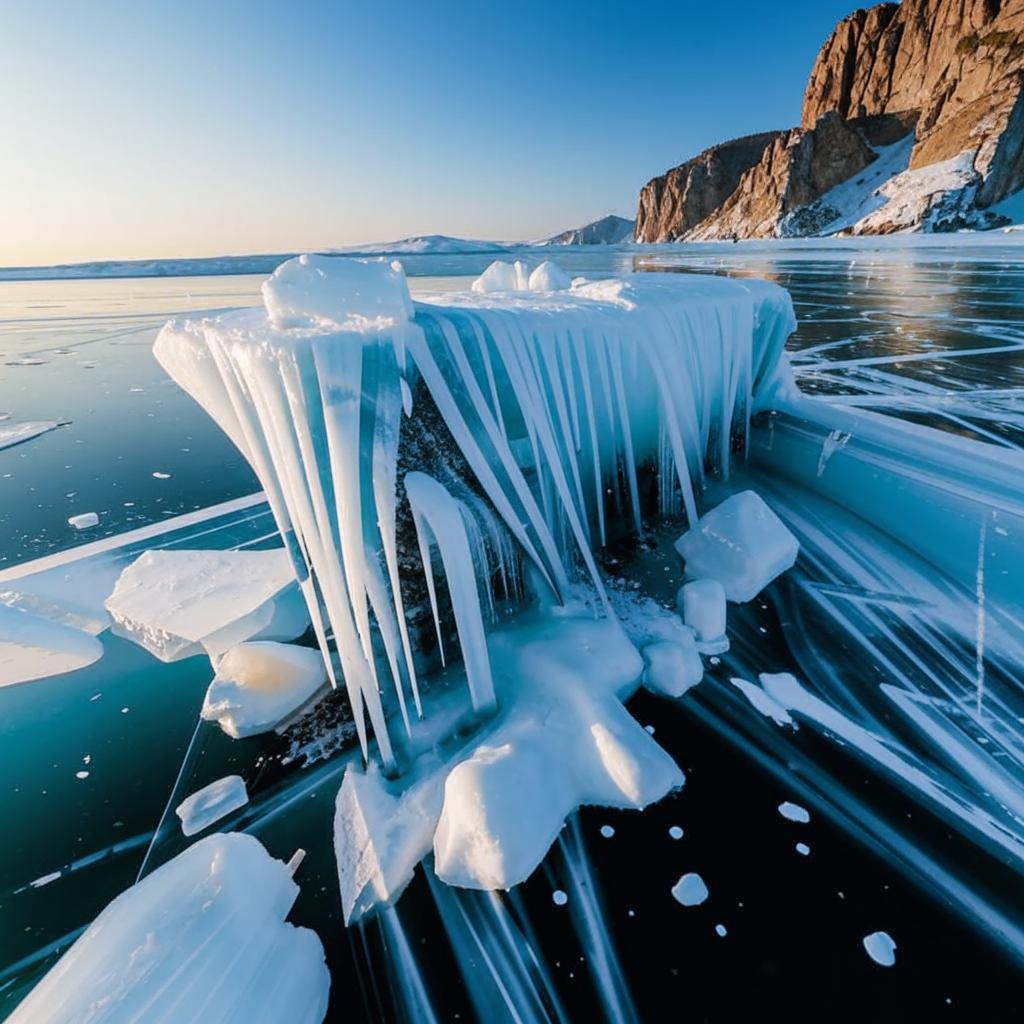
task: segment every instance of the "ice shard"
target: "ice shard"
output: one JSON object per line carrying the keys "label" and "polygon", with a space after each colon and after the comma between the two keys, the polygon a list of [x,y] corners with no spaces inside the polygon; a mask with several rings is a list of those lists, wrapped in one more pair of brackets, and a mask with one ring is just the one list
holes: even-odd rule
{"label": "ice shard", "polygon": [[384,766],[395,767],[394,719],[413,729],[410,703],[420,710],[419,678],[454,641],[467,665],[470,702],[484,714],[491,706],[483,633],[493,626],[501,600],[520,597],[527,583],[561,602],[576,579],[588,582],[600,606],[605,596],[593,552],[615,532],[642,531],[645,516],[684,510],[691,524],[698,520],[698,494],[707,470],[728,474],[730,458],[746,442],[751,414],[789,385],[783,346],[795,323],[788,294],[767,282],[695,275],[639,274],[611,281],[567,283],[550,268],[532,282],[527,268],[492,268],[474,292],[413,303],[399,263],[304,256],[282,265],[264,288],[264,308],[168,323],[156,341],[156,356],[171,376],[204,406],[244,453],[260,477],[299,580],[332,684],[346,687],[364,754],[373,738]]}

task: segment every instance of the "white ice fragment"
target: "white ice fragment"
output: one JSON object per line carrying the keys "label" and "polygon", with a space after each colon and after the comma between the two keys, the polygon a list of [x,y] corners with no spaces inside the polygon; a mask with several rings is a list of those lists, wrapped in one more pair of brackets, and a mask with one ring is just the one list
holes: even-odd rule
{"label": "white ice fragment", "polygon": [[59,421],[36,421],[8,424],[0,428],[0,450],[25,442],[64,425]]}
{"label": "white ice fragment", "polygon": [[889,967],[895,964],[895,956],[896,944],[888,933],[884,931],[877,931],[864,937],[862,941],[866,952],[873,961],[884,967]]}
{"label": "white ice fragment", "polygon": [[740,678],[732,678],[730,682],[740,690],[755,709],[763,715],[772,719],[777,725],[797,728],[796,723],[786,708],[775,700],[763,689],[755,684]]}
{"label": "white ice fragment", "polygon": [[86,667],[99,659],[103,653],[103,646],[96,637],[80,629],[17,607],[10,607],[0,601],[0,686],[16,684],[69,672]]}
{"label": "white ice fragment", "polygon": [[729,648],[725,637],[727,613],[726,598],[724,587],[717,579],[697,579],[683,585],[677,593],[677,604],[686,625],[693,629],[699,645],[709,645],[715,649],[705,653],[722,653]]}
{"label": "white ice fragment", "polygon": [[321,1024],[326,1012],[330,981],[320,940],[313,931],[283,921],[299,892],[284,863],[269,856],[258,840],[246,834],[213,834],[193,845],[117,897],[67,951],[9,1018],[9,1024],[113,1024],[126,1021],[199,1022],[206,1024],[281,1024]]}
{"label": "white ice fragment", "polygon": [[94,527],[99,524],[99,516],[94,512],[87,512],[68,517],[68,524],[77,530],[82,530]]}
{"label": "white ice fragment", "polygon": [[798,842],[795,846],[796,852],[803,856],[808,856],[810,852],[810,847],[806,844],[802,842]]}
{"label": "white ice fragment", "polygon": [[781,816],[793,822],[800,823],[806,823],[810,821],[810,814],[806,809],[799,805],[789,801],[785,801],[778,806],[778,811]]}
{"label": "white ice fragment", "polygon": [[678,840],[682,838],[684,834],[684,830],[680,826],[674,825],[669,827],[668,832],[669,836],[674,840]]}
{"label": "white ice fragment", "polygon": [[291,640],[305,632],[310,619],[295,582],[291,560],[283,549],[261,551],[154,550],[145,553],[123,571],[105,605],[112,619],[114,632],[136,642],[163,661],[172,661],[205,651],[214,658],[235,645],[249,639]]}
{"label": "white ice fragment", "polygon": [[239,775],[229,775],[213,782],[189,796],[174,811],[181,821],[182,832],[187,837],[202,831],[210,825],[247,804],[249,799],[244,781]]}
{"label": "white ice fragment", "polygon": [[160,471],[154,471],[151,475],[154,479],[163,480],[170,479],[172,474]]}
{"label": "white ice fragment", "polygon": [[720,924],[716,924],[715,929],[716,934],[720,937],[725,937],[727,934],[727,929],[724,924],[718,923]]}
{"label": "white ice fragment", "polygon": [[42,876],[30,882],[29,884],[31,888],[41,888],[55,881],[61,877],[61,871],[56,871]]}
{"label": "white ice fragment", "polygon": [[681,634],[679,640],[659,640],[643,647],[645,666],[643,681],[645,688],[652,692],[671,697],[680,697],[703,679],[703,665],[695,643],[690,637]]}
{"label": "white ice fragment", "polygon": [[239,644],[226,652],[217,663],[217,672],[207,691],[201,714],[202,719],[216,722],[226,734],[236,739],[255,735],[271,730],[307,703],[328,682],[322,655],[315,649],[269,641],[254,641]]}
{"label": "white ice fragment", "polygon": [[479,277],[474,280],[471,286],[472,291],[480,293],[492,293],[511,292],[517,290],[517,274],[515,265],[497,259],[491,263]]}
{"label": "white ice fragment", "polygon": [[571,288],[571,280],[557,264],[549,260],[544,261],[531,272],[528,282],[528,288],[533,291],[547,292],[565,290]]}
{"label": "white ice fragment", "polygon": [[602,825],[600,831],[602,837],[606,838],[611,838],[615,835],[615,831],[613,827],[609,825]]}
{"label": "white ice fragment", "polygon": [[797,540],[759,495],[752,491],[745,491],[733,495],[707,513],[676,542],[676,550],[685,559],[687,575],[697,577],[710,577],[721,582],[728,600],[739,603],[749,601],[774,579],[794,564],[799,548]]}
{"label": "white ice fragment", "polygon": [[708,898],[709,892],[703,878],[697,873],[691,872],[683,875],[673,887],[671,891],[674,898],[681,904],[688,907],[702,904]]}
{"label": "white ice fragment", "polygon": [[563,906],[567,904],[568,900],[567,894],[561,890],[555,890],[552,894],[552,900],[556,906]]}
{"label": "white ice fragment", "polygon": [[273,327],[330,330],[348,327],[358,329],[404,323],[413,318],[413,307],[403,267],[399,262],[382,259],[362,259],[305,254],[282,263],[261,287],[267,315]]}

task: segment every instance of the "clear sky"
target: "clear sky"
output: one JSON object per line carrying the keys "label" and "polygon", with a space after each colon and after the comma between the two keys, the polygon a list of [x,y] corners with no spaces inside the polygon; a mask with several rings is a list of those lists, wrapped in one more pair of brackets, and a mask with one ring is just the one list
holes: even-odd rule
{"label": "clear sky", "polygon": [[267,3],[178,0],[0,1],[0,266],[102,259],[297,251],[432,233],[499,239],[540,237],[613,211],[631,217],[643,182],[713,143],[749,132],[798,124],[803,87],[815,55],[837,20],[856,6],[851,0],[620,2],[616,0],[401,0]]}

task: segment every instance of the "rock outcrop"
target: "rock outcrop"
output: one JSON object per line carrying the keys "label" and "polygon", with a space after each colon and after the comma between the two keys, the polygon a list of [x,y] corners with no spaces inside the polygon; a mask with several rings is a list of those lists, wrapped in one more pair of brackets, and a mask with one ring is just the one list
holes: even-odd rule
{"label": "rock outcrop", "polygon": [[782,133],[774,131],[744,137],[709,148],[694,158],[647,183],[641,192],[636,224],[636,241],[641,242],[659,242],[674,241],[685,236],[719,209],[737,189],[744,174],[760,162],[767,149],[775,143]]}
{"label": "rock outcrop", "polygon": [[[772,135],[759,156],[742,170],[728,195],[705,193],[701,203],[681,203],[696,169],[711,163],[718,152],[747,143],[744,139],[713,148],[647,184],[641,192],[637,226],[638,240],[659,241],[687,238],[760,237],[810,231],[828,221],[828,229],[863,233],[995,226],[1000,219],[987,208],[1024,187],[1024,0],[904,0],[855,11],[839,23],[818,54],[805,91],[800,128]],[[902,166],[886,161],[892,176],[883,183],[866,174],[871,191],[863,196],[843,183],[859,179],[878,151],[885,153],[913,131],[912,143],[901,149]],[[853,220],[847,213],[866,209],[872,216]],[[842,184],[841,193],[825,195]]]}

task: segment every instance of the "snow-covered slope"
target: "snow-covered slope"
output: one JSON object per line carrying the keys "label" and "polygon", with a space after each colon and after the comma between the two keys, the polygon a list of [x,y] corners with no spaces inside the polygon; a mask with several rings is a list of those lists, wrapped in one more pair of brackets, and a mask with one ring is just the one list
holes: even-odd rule
{"label": "snow-covered slope", "polygon": [[466,239],[437,234],[433,235],[414,236],[394,241],[369,243],[332,249],[330,253],[361,255],[414,255],[480,253],[495,253],[508,251],[508,245],[494,241]]}
{"label": "snow-covered slope", "polygon": [[634,241],[635,222],[615,215],[608,215],[600,219],[577,228],[571,229],[533,243],[538,246],[561,245],[622,244]]}

